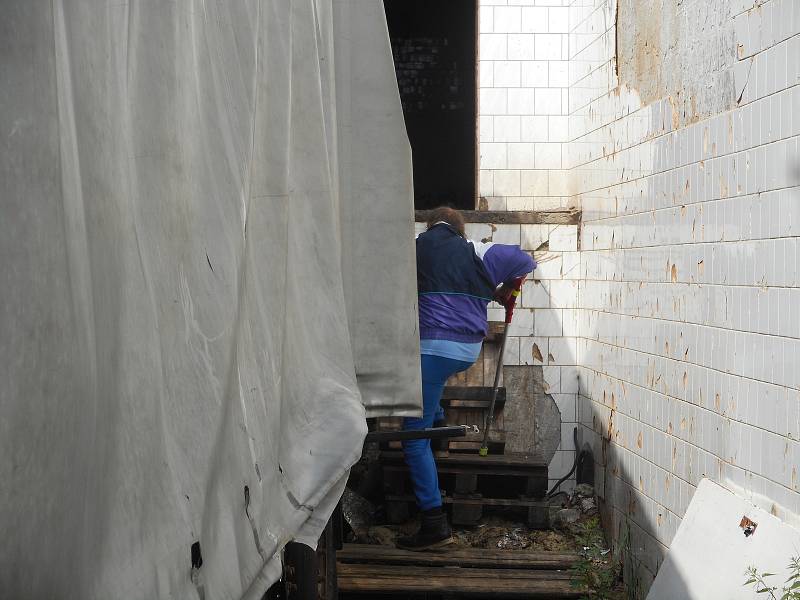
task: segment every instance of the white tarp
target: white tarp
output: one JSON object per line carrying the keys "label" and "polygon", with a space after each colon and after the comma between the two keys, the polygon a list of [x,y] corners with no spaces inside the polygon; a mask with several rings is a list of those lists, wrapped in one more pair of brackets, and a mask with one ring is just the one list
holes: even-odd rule
{"label": "white tarp", "polygon": [[[199,0],[115,2],[5,0],[0,6],[0,453],[0,597],[16,599],[258,598],[279,574],[279,551],[290,538],[314,543],[343,488],[345,476],[361,450],[366,414],[410,414],[420,407],[410,159],[381,0]],[[204,565],[190,578],[190,547],[199,541]]]}

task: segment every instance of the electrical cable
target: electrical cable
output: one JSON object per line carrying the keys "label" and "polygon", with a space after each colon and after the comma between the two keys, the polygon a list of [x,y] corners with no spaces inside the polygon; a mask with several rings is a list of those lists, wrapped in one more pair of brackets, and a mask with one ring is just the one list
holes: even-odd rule
{"label": "electrical cable", "polygon": [[573,437],[575,452],[575,458],[572,467],[568,473],[555,483],[549,492],[545,495],[545,499],[548,499],[554,495],[559,486],[573,474],[577,468],[579,459],[578,442],[578,428],[574,426],[573,433]]}

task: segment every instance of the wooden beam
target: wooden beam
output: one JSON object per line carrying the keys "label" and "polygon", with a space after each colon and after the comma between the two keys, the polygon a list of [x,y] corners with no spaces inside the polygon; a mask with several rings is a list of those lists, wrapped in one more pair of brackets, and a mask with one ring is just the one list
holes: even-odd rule
{"label": "wooden beam", "polygon": [[482,598],[546,598],[552,600],[558,598],[580,598],[586,591],[570,584],[572,576],[569,572],[552,570],[545,571],[506,569],[476,569],[452,567],[416,567],[404,565],[378,565],[350,564],[340,562],[338,566],[339,574],[339,589],[344,592],[368,594],[387,593],[395,594],[399,592],[414,593],[439,592],[469,595]]}
{"label": "wooden beam", "polygon": [[[576,225],[580,223],[581,217],[581,211],[575,210],[529,211],[487,211],[466,210],[461,211],[466,223],[515,224],[547,224]],[[415,210],[415,222],[426,222],[431,211],[427,210]]]}
{"label": "wooden beam", "polygon": [[[442,464],[472,466],[484,468],[488,470],[503,467],[513,467],[524,470],[535,470],[548,467],[548,462],[539,454],[510,453],[501,455],[480,456],[476,454],[452,454],[446,457],[437,458],[437,463]],[[402,451],[381,451],[381,460],[384,464],[393,463],[404,463]]]}
{"label": "wooden beam", "polygon": [[580,558],[574,553],[563,552],[521,550],[506,550],[487,548],[468,548],[450,547],[441,552],[414,552],[393,547],[368,544],[344,544],[342,550],[338,551],[337,558],[342,563],[377,563],[403,565],[434,566],[485,567],[502,569],[506,568],[544,570],[548,569],[565,570],[570,569]]}
{"label": "wooden beam", "polygon": [[[445,386],[442,396],[442,400],[453,400],[490,401],[493,389],[492,387],[482,386]],[[506,391],[505,387],[498,387],[497,400],[502,401],[506,401]]]}
{"label": "wooden beam", "polygon": [[[482,497],[478,498],[443,496],[442,499],[443,504],[456,504],[469,505],[492,506],[519,507],[536,507],[547,508],[549,502],[540,498],[486,498]],[[387,501],[398,502],[416,502],[415,496],[410,494],[404,495],[399,495],[387,494],[385,497]]]}

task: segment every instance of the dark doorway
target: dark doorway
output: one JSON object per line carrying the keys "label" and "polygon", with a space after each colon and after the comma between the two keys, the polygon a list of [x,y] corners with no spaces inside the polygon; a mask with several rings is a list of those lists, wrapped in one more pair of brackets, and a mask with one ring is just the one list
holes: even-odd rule
{"label": "dark doorway", "polygon": [[476,0],[384,0],[398,83],[408,133],[413,154],[415,206],[418,210],[446,204],[463,209],[475,209],[476,155]]}

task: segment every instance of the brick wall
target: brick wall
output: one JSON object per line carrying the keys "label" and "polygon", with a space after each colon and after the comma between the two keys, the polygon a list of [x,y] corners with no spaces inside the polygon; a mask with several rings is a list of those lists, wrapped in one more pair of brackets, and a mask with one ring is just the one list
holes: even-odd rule
{"label": "brick wall", "polygon": [[[598,467],[598,487],[613,515],[612,531],[619,542],[628,528],[640,592],[646,591],[668,548],[700,478],[708,476],[795,525],[800,518],[800,266],[800,2],[790,0],[691,0],[662,2],[664,23],[646,54],[634,32],[647,30],[646,22],[619,22],[627,37],[617,37],[617,0],[576,0],[570,4],[570,116],[567,160],[572,194],[583,210],[578,301],[579,414],[584,438],[593,444]],[[644,102],[633,77],[618,81],[638,69],[645,78],[680,69],[681,74],[662,89],[650,88]],[[644,0],[620,0],[625,19],[649,19]],[[637,64],[616,64],[616,50]],[[684,60],[669,60],[668,49]]]}

